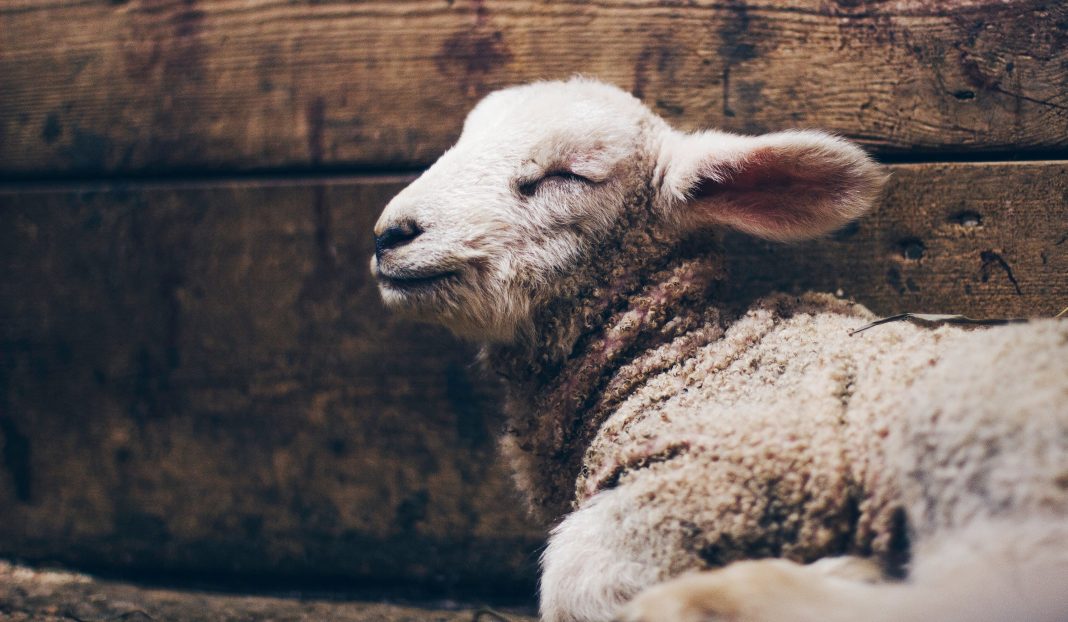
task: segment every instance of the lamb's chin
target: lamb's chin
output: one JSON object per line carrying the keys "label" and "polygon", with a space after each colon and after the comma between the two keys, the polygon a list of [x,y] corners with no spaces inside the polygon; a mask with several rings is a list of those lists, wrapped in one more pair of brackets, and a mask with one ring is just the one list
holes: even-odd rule
{"label": "lamb's chin", "polygon": [[394,277],[382,274],[376,275],[380,291],[387,291],[396,292],[404,295],[417,297],[424,294],[440,292],[450,287],[459,277],[458,273],[451,271],[421,275]]}
{"label": "lamb's chin", "polygon": [[417,321],[443,325],[445,312],[452,306],[450,302],[460,279],[452,274],[421,279],[390,280],[381,276],[377,278],[378,290],[384,305],[390,312],[398,316]]}
{"label": "lamb's chin", "polygon": [[440,297],[440,288],[431,283],[421,284],[410,286],[398,286],[394,283],[389,283],[379,279],[378,284],[378,289],[383,302],[387,308],[394,312],[409,315],[423,316],[427,310],[436,307],[435,303]]}

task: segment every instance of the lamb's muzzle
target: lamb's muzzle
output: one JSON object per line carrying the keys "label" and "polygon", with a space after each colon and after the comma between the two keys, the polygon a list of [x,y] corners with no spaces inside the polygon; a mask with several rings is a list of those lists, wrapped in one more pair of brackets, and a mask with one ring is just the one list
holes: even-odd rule
{"label": "lamb's muzzle", "polygon": [[387,228],[380,234],[374,234],[375,255],[381,261],[382,256],[385,252],[405,243],[410,242],[420,235],[423,231],[418,226],[412,223],[403,223],[405,224],[391,226]]}
{"label": "lamb's muzzle", "polygon": [[[864,307],[828,295],[774,296],[752,301],[722,301],[724,267],[713,230],[726,227],[777,241],[819,237],[862,215],[877,197],[887,173],[852,143],[818,131],[789,131],[753,137],[716,132],[679,133],[628,94],[606,84],[580,79],[508,88],[487,97],[470,113],[458,143],[388,205],[379,219],[373,268],[385,305],[401,314],[436,322],[481,343],[485,369],[505,379],[508,426],[502,447],[534,512],[555,526],[543,559],[541,607],[546,622],[629,620],[793,620],[1058,619],[1068,608],[1068,381],[1068,322],[1043,322],[983,331],[891,325],[849,336],[873,318]],[[872,569],[907,582],[871,585]]]}

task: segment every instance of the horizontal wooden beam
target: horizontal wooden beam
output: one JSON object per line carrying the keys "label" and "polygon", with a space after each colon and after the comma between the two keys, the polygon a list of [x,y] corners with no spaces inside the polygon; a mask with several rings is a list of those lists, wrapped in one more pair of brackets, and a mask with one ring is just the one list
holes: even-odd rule
{"label": "horizontal wooden beam", "polygon": [[898,165],[891,167],[892,178],[875,212],[827,239],[790,246],[772,244],[734,235],[726,239],[727,254],[739,295],[752,296],[772,289],[838,291],[863,303],[884,316],[904,312],[953,313],[992,318],[1052,316],[1068,305],[1068,162],[1008,163]]}
{"label": "horizontal wooden beam", "polygon": [[719,127],[749,133],[792,127],[822,127],[847,135],[882,153],[1065,152],[1068,139],[1068,4],[1039,0],[970,0],[948,8],[917,0],[895,3],[743,0],[738,2],[625,0],[577,1],[434,0],[285,2],[278,0],[197,2],[193,0],[37,2],[0,0],[0,176],[62,172],[80,175],[153,171],[273,170],[324,167],[409,166],[429,163],[455,139],[466,111],[486,92],[510,84],[582,73],[607,80],[637,94],[668,119],[684,128]]}
{"label": "horizontal wooden beam", "polygon": [[495,387],[471,372],[474,352],[433,327],[400,322],[383,312],[368,270],[375,213],[403,182],[220,184],[197,187],[119,187],[0,195],[0,429],[0,556],[62,561],[92,568],[139,568],[158,573],[279,576],[306,583],[418,583],[461,592],[531,593],[540,531],[527,521],[508,474],[494,459],[499,419]]}
{"label": "horizontal wooden beam", "polygon": [[[373,250],[370,229],[380,209],[406,180],[354,179],[265,182],[97,185],[59,190],[0,191],[0,496],[0,554],[99,566],[149,567],[160,570],[344,577],[500,588],[531,585],[541,529],[526,520],[504,467],[495,461],[494,438],[500,427],[496,388],[474,371],[472,351],[436,328],[399,321],[383,311],[366,265]],[[1068,304],[1068,162],[1019,164],[899,165],[874,215],[828,239],[787,246],[726,237],[735,297],[750,298],[772,289],[837,289],[881,312],[952,312],[980,316],[1051,315]]]}

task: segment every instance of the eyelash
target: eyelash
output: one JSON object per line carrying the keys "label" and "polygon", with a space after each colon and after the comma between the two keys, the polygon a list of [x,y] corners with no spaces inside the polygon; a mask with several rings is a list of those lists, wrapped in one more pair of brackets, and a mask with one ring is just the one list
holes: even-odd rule
{"label": "eyelash", "polygon": [[539,178],[526,181],[522,183],[518,186],[518,191],[523,195],[529,197],[535,195],[542,183],[553,178],[558,178],[567,181],[576,181],[585,184],[591,184],[592,181],[582,176],[566,170],[561,170],[548,173]]}

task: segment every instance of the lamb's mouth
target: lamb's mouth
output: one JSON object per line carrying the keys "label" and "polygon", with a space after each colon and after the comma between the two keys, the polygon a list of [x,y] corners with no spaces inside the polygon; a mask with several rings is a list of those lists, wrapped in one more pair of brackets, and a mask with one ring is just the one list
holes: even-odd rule
{"label": "lamb's mouth", "polygon": [[443,284],[458,277],[459,273],[455,271],[447,271],[438,273],[422,275],[388,275],[380,271],[375,274],[380,284],[394,290],[411,291],[417,291],[426,290]]}

